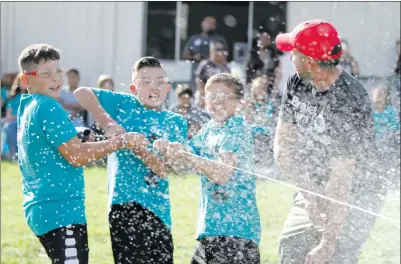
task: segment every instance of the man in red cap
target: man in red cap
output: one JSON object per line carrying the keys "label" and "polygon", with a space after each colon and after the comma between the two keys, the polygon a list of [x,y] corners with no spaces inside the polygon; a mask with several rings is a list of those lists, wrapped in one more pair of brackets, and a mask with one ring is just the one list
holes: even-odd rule
{"label": "man in red cap", "polygon": [[364,243],[368,237],[376,218],[368,214],[316,196],[304,191],[309,190],[342,202],[358,206],[378,213],[384,204],[383,198],[386,191],[385,181],[376,177],[380,173],[374,169],[377,163],[374,141],[374,131],[371,106],[368,94],[362,84],[339,67],[339,59],[342,53],[341,43],[337,31],[331,23],[321,20],[312,20],[301,23],[290,33],[277,35],[276,44],[278,49],[291,53],[292,62],[296,72],[288,81],[284,94],[276,131],[275,144],[275,159],[283,174],[287,176],[303,189],[295,194],[293,207],[286,221],[280,237],[281,264],[326,264],[357,264]]}

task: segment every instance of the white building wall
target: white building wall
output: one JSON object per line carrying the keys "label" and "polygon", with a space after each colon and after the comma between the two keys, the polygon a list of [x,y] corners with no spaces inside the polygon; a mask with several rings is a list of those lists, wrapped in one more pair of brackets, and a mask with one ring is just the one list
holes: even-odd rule
{"label": "white building wall", "polygon": [[[1,2],[1,73],[18,71],[17,59],[23,48],[34,43],[48,43],[62,50],[61,65],[66,68],[75,67],[81,72],[81,85],[95,86],[99,74],[109,74],[113,76],[117,84],[117,89],[126,90],[131,80],[131,69],[135,61],[142,56],[145,29],[146,3],[141,2],[34,2]],[[121,84],[125,85],[123,89]]]}
{"label": "white building wall", "polygon": [[289,2],[287,12],[287,30],[290,31],[298,24],[303,21],[313,19],[324,19],[334,24],[341,36],[348,40],[350,47],[352,53],[360,65],[361,71],[361,75],[365,76],[370,75],[388,75],[394,68],[396,61],[395,44],[396,40],[400,38],[400,2]]}
{"label": "white building wall", "polygon": [[[126,91],[131,79],[131,69],[135,61],[143,55],[146,41],[146,2],[1,2],[1,73],[18,71],[17,59],[22,49],[31,43],[48,43],[62,49],[62,65],[66,68],[75,67],[80,70],[82,77],[81,85],[87,85],[94,86],[99,75],[103,73],[112,75],[116,81],[118,90]],[[322,18],[332,22],[338,29],[339,33],[350,42],[351,50],[355,57],[359,61],[362,75],[388,75],[395,64],[395,41],[400,35],[400,2],[288,2],[287,7],[287,29],[291,30],[301,21],[316,18]],[[174,61],[162,61],[166,66],[171,80],[187,80],[190,75],[190,65],[183,61],[178,64]]]}

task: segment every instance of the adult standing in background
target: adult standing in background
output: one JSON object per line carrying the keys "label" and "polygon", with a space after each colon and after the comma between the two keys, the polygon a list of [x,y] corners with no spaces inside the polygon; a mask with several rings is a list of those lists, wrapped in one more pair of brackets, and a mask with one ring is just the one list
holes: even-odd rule
{"label": "adult standing in background", "polygon": [[227,60],[228,52],[223,41],[217,40],[213,40],[210,44],[210,59],[205,60],[200,63],[196,71],[196,83],[197,87],[196,98],[195,102],[201,109],[205,108],[204,102],[205,88],[206,83],[210,77],[216,74],[221,73],[231,73]]}
{"label": "adult standing in background", "polygon": [[349,74],[354,77],[359,77],[360,73],[359,65],[351,53],[350,49],[350,45],[346,39],[341,39],[341,44],[343,52],[342,56],[340,58],[340,65],[342,68],[344,70]]}
{"label": "adult standing in background", "polygon": [[71,69],[67,71],[68,85],[68,90],[62,89],[60,97],[60,102],[70,115],[70,118],[75,126],[78,127],[85,126],[85,117],[87,113],[85,113],[85,109],[81,107],[77,100],[74,98],[73,92],[78,88],[80,79],[80,75],[78,69]]}
{"label": "adult standing in background", "polygon": [[271,36],[266,32],[261,32],[258,39],[256,44],[253,48],[246,66],[246,83],[251,84],[254,79],[259,76],[267,76],[269,81],[268,86],[269,89],[277,88],[277,81],[279,81],[280,75],[280,65],[279,54],[277,50],[273,44],[271,40]]}
{"label": "adult standing in background", "polygon": [[227,50],[228,48],[227,41],[223,36],[216,33],[217,23],[215,18],[211,16],[207,16],[201,23],[202,33],[191,36],[188,41],[184,48],[183,53],[183,58],[192,61],[191,78],[191,84],[193,93],[195,94],[197,87],[195,82],[196,72],[198,66],[201,61],[209,58],[210,54],[210,44],[213,40],[217,40],[223,42]]}

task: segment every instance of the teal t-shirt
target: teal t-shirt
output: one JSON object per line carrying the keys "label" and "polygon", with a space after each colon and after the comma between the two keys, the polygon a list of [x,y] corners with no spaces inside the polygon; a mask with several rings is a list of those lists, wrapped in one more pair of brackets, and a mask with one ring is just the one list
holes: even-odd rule
{"label": "teal t-shirt", "polygon": [[[140,159],[134,155],[131,150],[120,150],[108,156],[108,175],[109,207],[113,204],[122,204],[130,202],[136,202],[151,211],[162,220],[165,225],[171,228],[170,204],[169,193],[169,179],[163,179],[152,173]],[[184,143],[187,137],[187,120],[182,116],[169,111],[157,111],[144,107],[137,98],[133,95],[100,89],[93,89],[105,111],[128,132],[136,132],[145,135],[151,143],[148,149],[152,150],[152,144],[154,140],[163,138],[173,142]]]}
{"label": "teal t-shirt", "polygon": [[375,125],[376,135],[377,142],[379,147],[382,151],[389,151],[394,150],[396,146],[399,146],[400,142],[399,134],[395,134],[400,131],[400,123],[398,119],[398,115],[395,109],[390,106],[386,106],[384,112],[380,112],[374,111],[373,117]]}
{"label": "teal t-shirt", "polygon": [[86,224],[84,201],[85,199],[83,169],[72,166],[59,152],[57,148],[77,135],[76,129],[69,118],[67,113],[58,101],[49,97],[37,94],[24,94],[21,98],[21,102],[18,114],[18,161],[22,176],[22,183],[24,199],[23,205],[26,221],[33,232],[37,235],[42,235],[54,229],[73,224]]}
{"label": "teal t-shirt", "polygon": [[18,94],[7,102],[6,109],[10,109],[12,110],[12,114],[13,116],[17,116],[21,98],[22,94]]}
{"label": "teal t-shirt", "polygon": [[8,96],[8,92],[7,88],[3,87],[1,87],[1,98],[2,102],[5,102],[7,100]]}
{"label": "teal t-shirt", "polygon": [[254,121],[252,125],[252,134],[254,137],[260,134],[268,135],[272,135],[274,127],[273,120],[274,107],[272,103],[270,102],[265,103],[267,104],[253,103],[254,119]]}
{"label": "teal t-shirt", "polygon": [[[259,244],[261,232],[260,227],[260,220],[256,200],[256,176],[248,174],[236,169],[228,182],[222,185],[217,185],[212,182],[205,176],[201,173],[201,198],[200,203],[197,235],[198,239],[209,236],[232,236],[247,239]],[[211,160],[217,160],[219,153],[228,152],[237,154],[238,158],[237,166],[241,169],[253,172],[254,170],[253,146],[252,133],[243,116],[232,116],[223,127],[213,127],[213,120],[204,125],[198,134],[190,141],[189,145],[193,153]]]}

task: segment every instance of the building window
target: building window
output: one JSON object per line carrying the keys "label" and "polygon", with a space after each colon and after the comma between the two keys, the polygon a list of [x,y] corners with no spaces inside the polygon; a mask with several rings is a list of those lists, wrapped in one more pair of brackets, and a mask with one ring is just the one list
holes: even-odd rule
{"label": "building window", "polygon": [[148,1],[147,28],[146,56],[154,56],[159,59],[174,59],[176,29],[175,25],[176,17],[176,2],[158,2]]}

